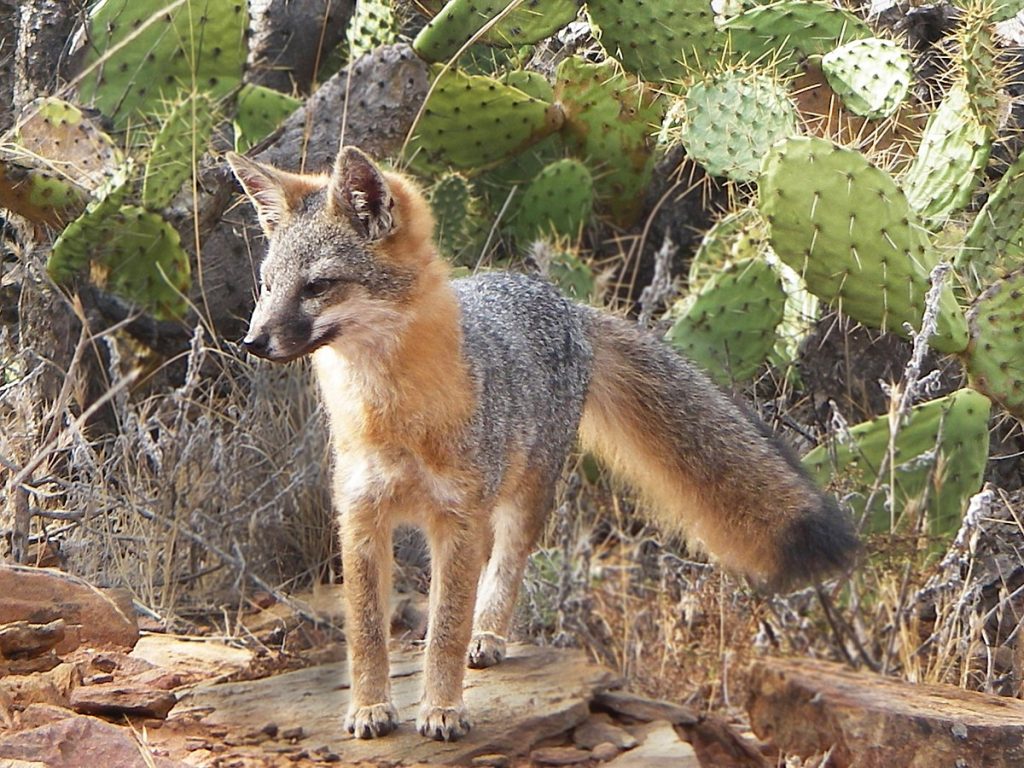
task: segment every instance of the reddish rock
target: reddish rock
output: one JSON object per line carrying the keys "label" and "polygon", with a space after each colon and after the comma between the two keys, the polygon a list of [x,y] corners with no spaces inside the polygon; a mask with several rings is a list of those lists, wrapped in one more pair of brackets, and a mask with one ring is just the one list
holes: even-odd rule
{"label": "reddish rock", "polygon": [[165,690],[137,685],[113,683],[80,686],[71,693],[70,700],[71,707],[80,713],[109,716],[114,715],[128,715],[153,718],[163,720],[177,701],[175,695]]}
{"label": "reddish rock", "polygon": [[636,738],[622,728],[612,723],[610,718],[604,713],[597,713],[576,728],[573,734],[573,740],[576,746],[582,749],[592,750],[598,745],[604,743],[610,743],[622,750],[634,748],[638,742]]}
{"label": "reddish rock", "polygon": [[7,675],[0,678],[0,701],[5,709],[19,709],[34,703],[49,704],[67,706],[70,693],[81,681],[81,672],[77,664],[64,662],[47,671],[24,675]]}
{"label": "reddish rock", "polygon": [[760,738],[770,738],[782,751],[807,756],[832,750],[831,764],[839,768],[854,766],[861,768],[927,768],[958,765],[1006,768],[1024,766],[1024,701],[970,692],[952,686],[912,684],[872,674],[853,672],[839,665],[809,660],[763,660],[752,667],[748,705],[753,730]]}
{"label": "reddish rock", "polygon": [[0,765],[6,760],[40,764],[52,768],[81,768],[85,766],[102,766],[112,768],[146,768],[149,764],[160,768],[181,768],[185,764],[162,757],[143,755],[142,748],[132,735],[131,731],[94,718],[79,715],[8,735],[0,737]]}
{"label": "reddish rock", "polygon": [[100,589],[84,583],[59,571],[20,566],[0,565],[0,593],[4,598],[0,603],[0,625],[22,621],[34,624],[45,624],[62,618],[65,623],[64,637],[55,645],[57,654],[63,654],[81,645],[103,648],[131,649],[140,636],[129,592],[122,589]]}
{"label": "reddish rock", "polygon": [[17,621],[0,626],[0,654],[9,659],[32,657],[37,656],[53,649],[65,637],[65,622],[59,618],[44,624],[34,624],[24,621]]}
{"label": "reddish rock", "polygon": [[585,762],[592,758],[588,751],[578,749],[574,747],[546,747],[534,750],[530,754],[530,759],[533,764],[557,766],[574,765]]}

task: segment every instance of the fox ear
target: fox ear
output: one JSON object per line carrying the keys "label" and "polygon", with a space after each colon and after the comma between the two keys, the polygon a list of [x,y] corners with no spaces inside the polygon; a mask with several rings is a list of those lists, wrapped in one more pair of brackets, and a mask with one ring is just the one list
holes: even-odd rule
{"label": "fox ear", "polygon": [[225,156],[234,174],[256,210],[258,218],[264,233],[268,236],[277,228],[289,210],[289,198],[287,174],[269,166],[261,164],[233,152],[228,152]]}
{"label": "fox ear", "polygon": [[328,198],[333,210],[347,217],[354,227],[368,240],[379,240],[395,230],[395,222],[393,212],[394,200],[387,182],[382,173],[367,155],[355,147],[347,146],[340,149],[328,188]]}

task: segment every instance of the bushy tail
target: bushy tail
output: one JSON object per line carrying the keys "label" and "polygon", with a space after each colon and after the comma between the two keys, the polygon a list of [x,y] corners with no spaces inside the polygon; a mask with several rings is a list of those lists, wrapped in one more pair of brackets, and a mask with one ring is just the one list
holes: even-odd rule
{"label": "bushy tail", "polygon": [[859,546],[849,517],[807,477],[793,453],[771,436],[767,427],[713,384],[708,377],[652,335],[619,318],[593,311],[590,315],[590,336],[595,355],[592,378],[580,428],[583,447],[595,453],[638,493],[662,528],[699,542],[726,567],[776,589],[815,578],[847,566]]}

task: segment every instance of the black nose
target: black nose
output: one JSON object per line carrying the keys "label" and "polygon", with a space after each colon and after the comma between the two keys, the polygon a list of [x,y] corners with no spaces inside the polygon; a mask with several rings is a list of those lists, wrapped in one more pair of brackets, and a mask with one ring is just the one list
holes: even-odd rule
{"label": "black nose", "polygon": [[242,344],[248,352],[258,356],[265,356],[269,347],[270,337],[268,333],[263,333],[257,336],[248,336],[242,340]]}

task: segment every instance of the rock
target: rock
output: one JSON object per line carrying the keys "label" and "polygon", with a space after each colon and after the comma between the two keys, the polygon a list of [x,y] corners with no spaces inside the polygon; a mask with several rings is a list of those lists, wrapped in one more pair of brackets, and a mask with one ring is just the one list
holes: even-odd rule
{"label": "rock", "polygon": [[623,749],[610,742],[603,742],[594,746],[591,751],[592,757],[597,760],[603,762],[610,760],[618,755]]}
{"label": "rock", "polygon": [[37,656],[51,650],[65,637],[65,622],[59,618],[44,624],[34,624],[24,621],[18,621],[0,626],[0,654],[9,659]]}
{"label": "rock", "polygon": [[575,729],[573,736],[574,745],[582,749],[592,750],[600,743],[610,743],[621,750],[634,748],[637,744],[637,739],[625,730],[611,722],[610,718],[602,713],[593,715]]}
{"label": "rock", "polygon": [[165,690],[134,685],[127,685],[116,683],[104,683],[96,685],[81,686],[72,691],[70,698],[70,705],[74,710],[83,714],[104,715],[127,715],[153,718],[161,720],[167,717],[170,710],[177,702],[175,695]]}
{"label": "rock", "polygon": [[611,672],[589,661],[581,651],[513,644],[508,658],[500,665],[486,670],[466,670],[465,697],[474,727],[461,741],[445,743],[422,739],[413,723],[422,691],[423,653],[415,650],[393,653],[391,663],[392,698],[402,720],[398,730],[386,738],[365,741],[353,739],[342,726],[349,699],[349,679],[344,663],[310,667],[259,680],[198,686],[182,698],[168,723],[204,712],[203,725],[243,733],[271,720],[283,732],[301,725],[307,744],[329,744],[352,763],[421,763],[466,765],[476,756],[486,754],[523,755],[544,739],[566,733],[588,717],[590,699],[616,679]]}
{"label": "rock", "polygon": [[588,761],[591,757],[591,752],[572,747],[561,746],[547,747],[534,750],[530,753],[530,759],[532,763],[540,765],[551,765],[555,766],[574,765]]}
{"label": "rock", "polygon": [[641,744],[635,748],[618,756],[605,764],[609,768],[700,768],[696,753],[688,743],[680,739],[672,723],[666,720],[659,720],[651,723]]}
{"label": "rock", "polygon": [[1024,701],[976,693],[945,685],[912,684],[867,673],[849,671],[840,665],[810,660],[765,660],[757,662],[752,668],[748,705],[753,731],[761,738],[771,738],[781,750],[807,756],[831,749],[833,766],[920,768],[957,765],[1002,768],[1024,765]]}
{"label": "rock", "polygon": [[476,768],[508,768],[511,764],[511,760],[507,755],[501,754],[485,754],[473,758],[470,764]]}
{"label": "rock", "polygon": [[26,675],[8,675],[0,678],[0,701],[4,702],[5,708],[23,708],[33,703],[50,704],[67,707],[70,692],[81,683],[81,672],[77,664],[64,661],[49,671]]}
{"label": "rock", "polygon": [[145,665],[133,668],[126,663],[119,662],[117,667],[132,672],[158,668],[162,673],[171,672],[181,675],[175,686],[195,681],[215,682],[249,669],[255,657],[252,651],[232,646],[213,640],[189,640],[161,634],[143,636],[127,658],[134,662],[140,662]]}
{"label": "rock", "polygon": [[144,768],[148,765],[158,768],[179,768],[184,764],[154,755],[142,755],[143,748],[130,731],[92,717],[77,715],[45,725],[0,737],[0,765],[5,760],[35,762],[50,768],[81,768],[85,766],[105,766],[121,768]]}
{"label": "rock", "polygon": [[46,624],[62,618],[65,624],[64,635],[56,644],[55,649],[58,654],[64,654],[82,645],[100,648],[132,648],[138,640],[139,635],[130,593],[123,589],[102,589],[92,586],[56,570],[7,565],[0,565],[0,594],[5,597],[0,603],[0,624],[24,621],[33,624]]}
{"label": "rock", "polygon": [[701,718],[694,710],[670,702],[650,699],[622,691],[607,691],[596,696],[594,703],[595,709],[604,710],[645,722],[665,720],[675,725],[693,725],[699,722]]}

